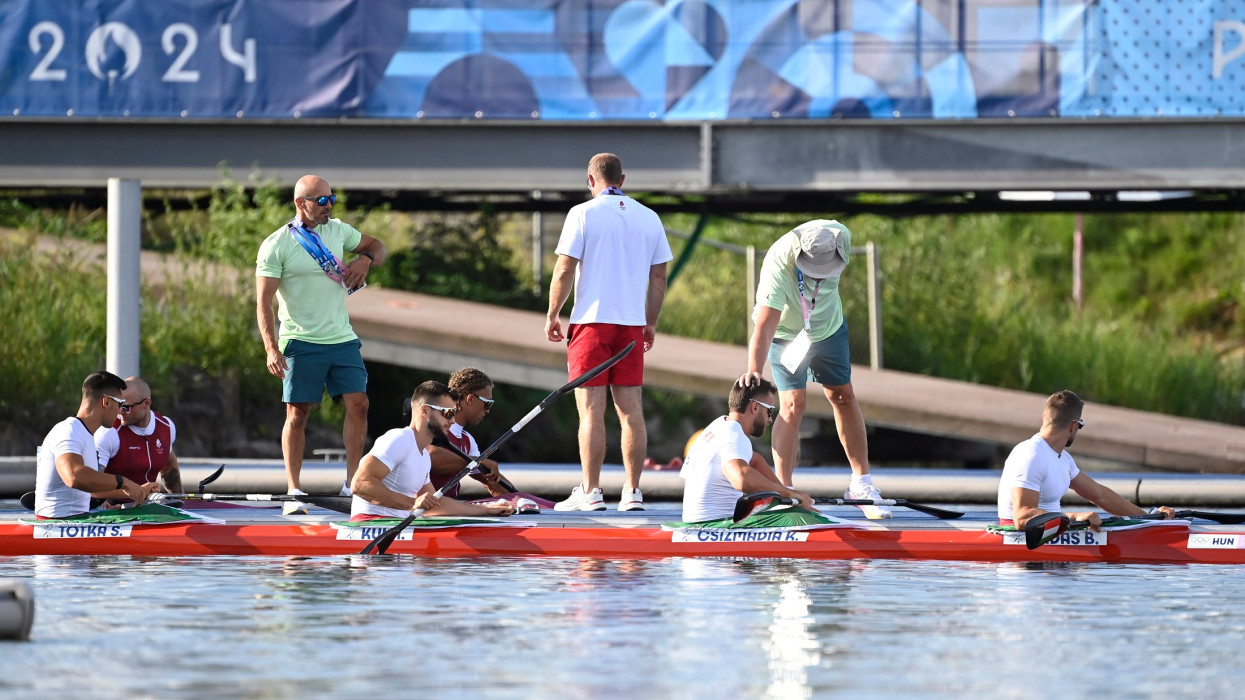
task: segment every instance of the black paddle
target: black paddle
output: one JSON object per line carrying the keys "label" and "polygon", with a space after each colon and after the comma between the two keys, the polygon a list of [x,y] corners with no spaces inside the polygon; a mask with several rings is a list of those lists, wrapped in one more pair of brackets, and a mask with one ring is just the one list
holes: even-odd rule
{"label": "black paddle", "polygon": [[[900,506],[925,513],[940,519],[954,519],[964,516],[963,512],[953,511],[911,502],[904,499],[859,499],[815,498],[812,503],[819,505],[851,506],[868,505]],[[735,523],[773,503],[796,504],[794,500],[784,497],[773,491],[745,494],[737,502],[733,517]]]}
{"label": "black paddle", "polygon": [[[1057,537],[1067,530],[1081,530],[1089,527],[1089,521],[1072,521],[1065,513],[1049,512],[1035,517],[1029,520],[1024,530],[1026,545],[1029,550],[1033,550]],[[1245,523],[1245,514],[1236,514],[1220,513],[1192,510],[1177,510],[1174,515],[1174,519],[1200,518],[1224,524],[1238,524]],[[1101,521],[1103,525],[1129,520],[1164,520],[1166,515],[1160,513],[1149,513],[1140,515],[1111,517]]]}
{"label": "black paddle", "polygon": [[[223,463],[217,470],[199,482],[197,493],[202,494],[206,486],[218,479],[226,468]],[[35,491],[24,493],[19,499],[19,503],[27,509],[33,511],[35,510],[36,498]],[[104,503],[103,499],[91,498],[88,510],[94,510]],[[170,495],[170,498],[186,497],[187,494]]]}
{"label": "black paddle", "polygon": [[[636,346],[633,340],[619,352],[604,362],[551,393],[526,415],[477,457],[473,459],[449,481],[434,493],[434,497],[439,499],[444,495],[444,491],[456,484],[506,441],[560,397],[589,381],[609,368],[625,357]],[[374,550],[379,554],[384,554],[392,543],[413,520],[423,514],[424,509],[417,508],[401,522],[375,538],[362,550],[360,554],[371,554]]]}

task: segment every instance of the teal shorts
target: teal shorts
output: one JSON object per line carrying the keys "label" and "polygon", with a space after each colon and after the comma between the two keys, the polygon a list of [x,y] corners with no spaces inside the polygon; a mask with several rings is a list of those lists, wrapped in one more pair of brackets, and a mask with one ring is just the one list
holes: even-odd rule
{"label": "teal shorts", "polygon": [[320,403],[326,387],[330,396],[335,397],[351,393],[365,393],[367,386],[367,373],[361,354],[361,341],[356,339],[342,343],[325,345],[292,339],[287,343],[284,353],[288,367],[283,383],[283,402],[288,403]]}
{"label": "teal shorts", "polygon": [[796,372],[789,372],[780,359],[782,352],[790,341],[775,338],[771,346],[768,357],[776,388],[780,391],[789,391],[806,388],[808,382],[814,382],[827,386],[839,386],[851,383],[851,368],[847,324],[845,320],[839,329],[826,338],[812,344],[803,362]]}

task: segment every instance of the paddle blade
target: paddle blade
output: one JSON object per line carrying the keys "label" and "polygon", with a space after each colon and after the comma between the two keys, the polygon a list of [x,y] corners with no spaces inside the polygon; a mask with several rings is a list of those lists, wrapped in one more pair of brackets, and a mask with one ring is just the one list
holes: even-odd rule
{"label": "paddle blade", "polygon": [[1030,520],[1025,527],[1025,539],[1027,548],[1032,551],[1066,531],[1070,524],[1070,519],[1062,513],[1046,513]]}
{"label": "paddle blade", "polygon": [[315,506],[336,512],[350,515],[352,507],[352,498],[338,495],[330,495],[316,496],[299,494],[296,499],[300,502]]}
{"label": "paddle blade", "polygon": [[197,490],[197,493],[203,494],[206,486],[217,480],[221,476],[226,466],[223,464],[211,474],[199,482]]}
{"label": "paddle blade", "polygon": [[1210,520],[1222,524],[1240,524],[1245,523],[1245,514],[1235,514],[1208,512],[1192,510],[1186,511],[1176,511],[1175,518],[1183,518],[1192,517]]}
{"label": "paddle blade", "polygon": [[732,516],[733,522],[738,522],[752,515],[765,509],[775,503],[783,503],[788,504],[793,503],[776,492],[767,491],[742,495],[738,500]]}
{"label": "paddle blade", "polygon": [[895,504],[901,506],[920,512],[925,513],[940,519],[955,519],[961,517],[966,513],[948,510],[922,504],[915,503],[902,499],[896,499]]}

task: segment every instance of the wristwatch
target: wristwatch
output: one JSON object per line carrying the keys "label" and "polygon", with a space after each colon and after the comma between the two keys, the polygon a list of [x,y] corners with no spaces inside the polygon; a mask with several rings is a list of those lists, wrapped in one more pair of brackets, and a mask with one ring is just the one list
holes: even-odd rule
{"label": "wristwatch", "polygon": [[119,491],[124,489],[124,480],[122,475],[116,474],[116,487]]}
{"label": "wristwatch", "polygon": [[371,253],[366,251],[358,252],[358,255],[367,257],[371,262],[373,264],[375,264],[375,256]]}

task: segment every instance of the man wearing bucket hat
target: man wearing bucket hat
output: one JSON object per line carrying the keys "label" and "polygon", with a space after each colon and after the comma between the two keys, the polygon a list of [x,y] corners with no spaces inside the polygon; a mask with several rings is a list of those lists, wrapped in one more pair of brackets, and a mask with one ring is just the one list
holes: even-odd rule
{"label": "man wearing bucket hat", "polygon": [[[871,480],[864,417],[852,389],[848,331],[838,290],[840,276],[848,263],[852,237],[848,228],[834,220],[813,220],[800,225],[777,240],[768,250],[762,266],[753,315],[754,327],[749,346],[747,371],[737,381],[742,386],[759,382],[768,357],[779,396],[780,411],[772,427],[772,444],[776,473],[785,485],[792,486],[799,445],[799,428],[806,408],[806,387],[809,380],[821,384],[834,411],[839,437],[853,472],[845,498],[877,499],[882,496]],[[860,506],[867,517],[874,519],[891,517],[890,509],[883,506]]]}

